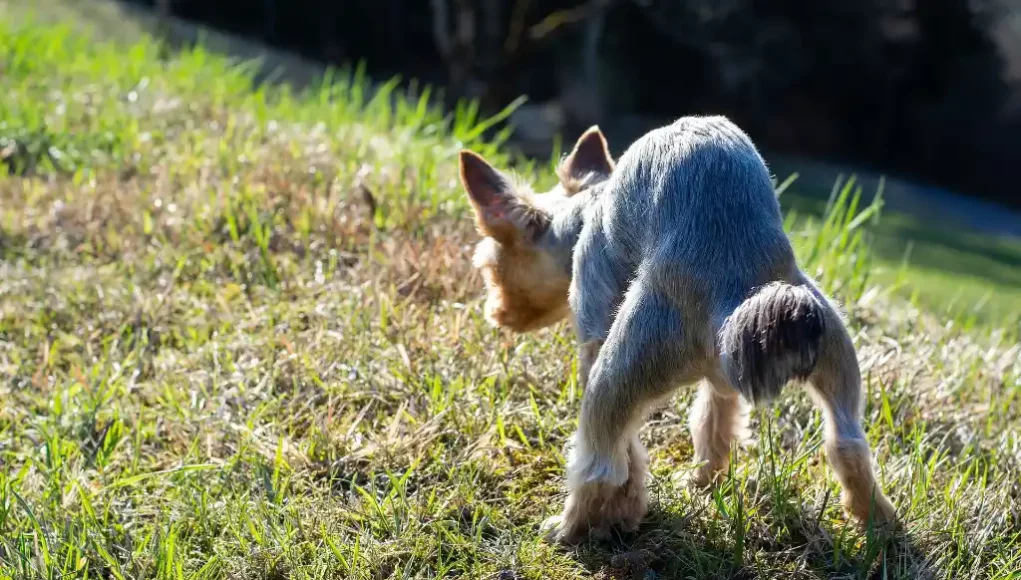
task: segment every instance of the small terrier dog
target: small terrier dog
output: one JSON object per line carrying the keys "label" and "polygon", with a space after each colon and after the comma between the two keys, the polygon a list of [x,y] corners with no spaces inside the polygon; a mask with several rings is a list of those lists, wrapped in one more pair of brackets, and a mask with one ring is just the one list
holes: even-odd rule
{"label": "small terrier dog", "polygon": [[563,512],[544,523],[550,538],[567,544],[606,535],[612,527],[635,530],[647,510],[646,480],[648,459],[637,432],[650,408],[666,399],[676,387],[702,381],[689,419],[697,467],[693,479],[698,486],[712,485],[727,470],[731,445],[743,427],[742,399],[754,404],[771,401],[789,380],[805,381],[825,420],[825,449],[842,487],[844,509],[857,520],[894,525],[897,512],[878,487],[862,423],[863,397],[856,352],[839,311],[798,266],[782,225],[780,208],[767,167],[750,138],[725,116],[690,117],[647,133],[614,162],[599,127],[588,129],[558,168],[559,185],[543,195],[517,185],[474,152],[460,152],[460,174],[483,237],[473,256],[487,286],[486,316],[492,323],[519,332],[534,331],[571,316],[579,341],[579,382],[584,389],[578,428],[573,437],[567,470],[568,494]]}

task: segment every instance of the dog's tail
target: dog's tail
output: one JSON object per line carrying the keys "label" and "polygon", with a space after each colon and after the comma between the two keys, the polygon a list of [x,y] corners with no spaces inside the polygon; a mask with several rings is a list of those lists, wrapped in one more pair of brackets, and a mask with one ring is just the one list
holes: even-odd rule
{"label": "dog's tail", "polygon": [[793,379],[804,380],[811,375],[816,365],[820,345],[825,333],[825,309],[830,308],[807,286],[796,286],[784,283],[772,283],[761,288],[737,307],[723,323],[720,333],[721,353],[725,369],[733,386],[750,402],[765,402],[775,397],[787,382]]}

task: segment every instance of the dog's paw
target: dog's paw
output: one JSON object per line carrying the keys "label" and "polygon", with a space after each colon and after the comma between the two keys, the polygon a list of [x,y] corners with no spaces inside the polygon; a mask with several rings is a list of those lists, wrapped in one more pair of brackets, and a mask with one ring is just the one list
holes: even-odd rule
{"label": "dog's paw", "polygon": [[574,525],[565,519],[564,515],[555,515],[544,520],[540,526],[540,531],[547,542],[564,547],[569,547],[578,545],[589,539],[602,540],[609,538],[609,531],[601,527],[595,527]]}
{"label": "dog's paw", "polygon": [[701,491],[708,491],[723,482],[726,476],[725,472],[718,470],[714,470],[705,465],[700,465],[685,471],[678,473],[674,480],[681,486]]}
{"label": "dog's paw", "polygon": [[866,527],[870,525],[876,529],[895,531],[902,529],[902,525],[898,517],[896,509],[886,496],[881,494],[877,494],[872,497],[856,501],[849,498],[844,500],[844,513],[851,518],[858,521],[861,526]]}

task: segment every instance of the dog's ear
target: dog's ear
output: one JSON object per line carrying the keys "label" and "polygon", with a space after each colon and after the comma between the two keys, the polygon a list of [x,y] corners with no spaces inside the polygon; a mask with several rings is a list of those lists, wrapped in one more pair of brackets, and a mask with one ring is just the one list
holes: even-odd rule
{"label": "dog's ear", "polygon": [[559,175],[562,183],[570,193],[577,193],[577,185],[594,175],[609,176],[614,168],[614,162],[608,148],[607,140],[597,125],[593,126],[583,133],[572,151],[560,166]]}
{"label": "dog's ear", "polygon": [[548,224],[548,216],[520,197],[508,177],[488,163],[484,158],[474,152],[462,150],[459,157],[461,182],[467,193],[473,207],[480,232],[484,235],[490,236],[503,243],[510,243],[522,239],[534,239]]}

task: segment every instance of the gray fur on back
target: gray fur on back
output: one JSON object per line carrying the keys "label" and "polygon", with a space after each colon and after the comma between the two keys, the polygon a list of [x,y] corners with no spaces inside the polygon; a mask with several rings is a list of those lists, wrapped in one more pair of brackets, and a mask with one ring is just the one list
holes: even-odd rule
{"label": "gray fur on back", "polygon": [[632,282],[641,278],[683,310],[706,312],[709,318],[706,329],[691,328],[701,342],[712,343],[722,322],[753,289],[775,280],[793,281],[799,274],[791,247],[784,231],[780,209],[766,165],[749,137],[728,119],[720,116],[691,116],[652,131],[633,143],[619,160],[608,180],[575,196],[553,211],[552,225],[539,245],[567,258],[576,278],[575,292],[587,295],[588,306],[573,309],[583,340],[604,338],[608,328],[607,314],[612,313]]}
{"label": "gray fur on back", "polygon": [[825,332],[824,315],[820,302],[809,288],[782,283],[772,283],[762,288],[739,306],[724,323],[720,338],[725,365],[732,384],[747,399],[754,402],[765,402],[775,397],[790,379],[805,380],[813,372],[817,359],[820,342]]}

